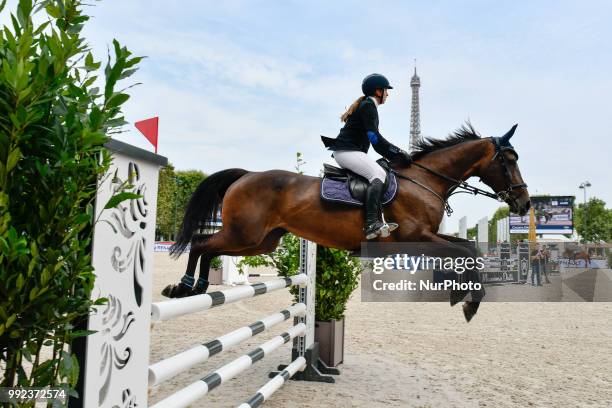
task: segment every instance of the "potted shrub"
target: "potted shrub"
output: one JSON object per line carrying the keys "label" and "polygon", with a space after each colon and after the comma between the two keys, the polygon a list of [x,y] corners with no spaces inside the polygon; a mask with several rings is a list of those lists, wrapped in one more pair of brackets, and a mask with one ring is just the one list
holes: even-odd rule
{"label": "potted shrub", "polygon": [[358,285],[359,276],[362,270],[360,260],[351,256],[345,251],[317,246],[317,285],[315,311],[315,339],[319,344],[319,357],[327,366],[335,367],[343,362],[344,354],[344,315],[348,301],[352,293]]}
{"label": "potted shrub", "polygon": [[223,275],[222,262],[220,257],[216,257],[211,260],[210,266],[209,279],[209,284],[214,285],[221,285],[223,282]]}
{"label": "potted shrub", "polygon": [[[319,357],[327,366],[334,367],[343,362],[344,334],[344,315],[349,298],[357,286],[362,267],[359,259],[350,257],[348,252],[340,250],[318,246],[316,266],[317,276],[315,311],[315,341],[319,342]],[[299,265],[299,238],[291,234],[283,236],[282,242],[278,249],[271,254],[248,257],[243,258],[238,265],[240,269],[244,264],[252,267],[263,266],[271,266],[277,269],[280,276],[290,276],[298,273]],[[297,298],[297,288],[291,288],[291,293]]]}

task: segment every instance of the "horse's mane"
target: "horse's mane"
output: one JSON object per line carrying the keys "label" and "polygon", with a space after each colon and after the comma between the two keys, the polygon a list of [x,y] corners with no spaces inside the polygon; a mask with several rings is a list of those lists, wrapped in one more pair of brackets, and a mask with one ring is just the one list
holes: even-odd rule
{"label": "horse's mane", "polygon": [[473,127],[469,121],[458,129],[452,133],[445,139],[436,139],[427,137],[420,140],[413,146],[412,157],[414,161],[434,151],[453,146],[469,141],[482,139],[480,135]]}

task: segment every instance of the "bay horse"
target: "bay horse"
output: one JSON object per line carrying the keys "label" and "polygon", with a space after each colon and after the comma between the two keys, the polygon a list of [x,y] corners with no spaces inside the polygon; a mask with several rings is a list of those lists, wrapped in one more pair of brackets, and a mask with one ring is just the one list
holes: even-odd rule
{"label": "bay horse", "polygon": [[[178,257],[191,242],[186,272],[179,284],[167,286],[161,293],[168,297],[180,297],[203,293],[207,290],[210,260],[219,255],[249,256],[272,252],[277,246],[282,236],[288,232],[327,247],[355,251],[359,251],[362,242],[366,241],[363,231],[363,209],[325,202],[320,198],[321,178],[279,170],[255,172],[235,168],[220,171],[209,176],[202,182],[190,198],[177,240],[171,249],[171,255]],[[443,140],[425,139],[416,146],[411,165],[390,164],[398,179],[398,192],[392,203],[385,208],[385,217],[401,226],[390,237],[376,239],[383,242],[429,242],[444,243],[458,256],[476,256],[461,245],[452,242],[467,242],[462,239],[438,233],[449,195],[459,188],[505,201],[514,213],[525,214],[530,206],[529,195],[517,164],[518,155],[510,143],[516,125],[502,137],[482,138],[469,123]],[[463,304],[463,312],[468,321],[473,317],[484,294],[482,289]],[[195,232],[204,225],[211,225],[216,222],[218,209],[221,208],[222,227],[218,232],[208,235],[199,235]],[[491,193],[469,185],[464,181],[471,177],[478,177],[496,193]],[[460,301],[467,295],[467,291],[451,292],[451,306]],[[464,278],[478,282],[478,271],[470,275],[466,272]],[[194,287],[194,274],[200,257],[200,274]]]}
{"label": "bay horse", "polygon": [[589,268],[591,260],[590,255],[588,248],[584,248],[578,247],[574,248],[568,247],[563,251],[563,257],[568,259],[568,267],[573,262],[576,267],[579,260],[584,260],[586,268]]}

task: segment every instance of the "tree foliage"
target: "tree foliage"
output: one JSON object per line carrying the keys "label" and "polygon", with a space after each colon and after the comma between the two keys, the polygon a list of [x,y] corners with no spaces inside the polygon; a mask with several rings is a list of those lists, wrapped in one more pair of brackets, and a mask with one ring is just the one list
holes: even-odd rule
{"label": "tree foliage", "polygon": [[574,213],[574,223],[576,230],[584,242],[612,242],[612,209],[607,209],[604,201],[593,196],[586,204],[579,204]]}
{"label": "tree foliage", "polygon": [[[103,145],[111,134],[125,123],[120,107],[129,97],[125,92],[116,90],[117,83],[133,74],[140,60],[114,40],[102,78],[96,76],[101,64],[94,59],[80,33],[89,16],[83,14],[80,0],[20,0],[16,12],[10,15],[11,26],[0,31],[0,362],[3,369],[0,385],[4,387],[18,386],[75,385],[78,373],[78,361],[69,351],[73,339],[87,334],[73,328],[88,315],[93,303],[90,299],[94,278],[91,262],[91,242],[93,230],[93,206],[99,179],[108,169],[110,157]],[[35,26],[32,16],[36,13],[46,13],[46,22]],[[44,346],[49,350],[51,359],[45,359],[41,353]]]}
{"label": "tree foliage", "polygon": [[497,209],[492,216],[488,223],[488,235],[490,244],[497,244],[497,221],[501,219],[507,218],[509,215],[509,206],[502,206]]}
{"label": "tree foliage", "polygon": [[193,193],[199,185],[206,177],[204,173],[198,170],[194,170],[176,171],[173,166],[170,164],[160,172],[158,191],[158,203],[156,233],[157,237],[172,240],[174,239],[175,233],[183,220],[185,209],[190,198]]}
{"label": "tree foliage", "polygon": [[159,174],[156,219],[156,237],[159,239],[169,239],[174,231],[172,222],[174,213],[174,196],[176,192],[175,173],[174,175],[175,170],[172,164],[169,164],[160,170]]}

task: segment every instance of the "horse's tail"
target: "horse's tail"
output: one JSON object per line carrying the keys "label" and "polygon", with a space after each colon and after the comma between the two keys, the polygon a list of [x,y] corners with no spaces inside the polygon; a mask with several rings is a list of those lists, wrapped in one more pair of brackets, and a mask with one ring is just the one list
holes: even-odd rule
{"label": "horse's tail", "polygon": [[191,241],[195,231],[202,226],[209,225],[212,229],[212,224],[218,221],[217,214],[219,207],[228,188],[237,180],[249,172],[242,169],[234,168],[220,171],[208,176],[198,187],[192,195],[188,203],[183,221],[175,243],[170,247],[170,255],[175,258],[181,255]]}

